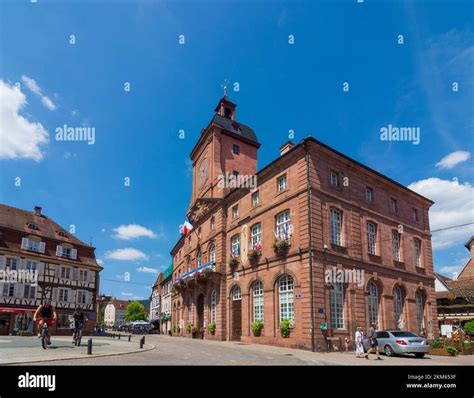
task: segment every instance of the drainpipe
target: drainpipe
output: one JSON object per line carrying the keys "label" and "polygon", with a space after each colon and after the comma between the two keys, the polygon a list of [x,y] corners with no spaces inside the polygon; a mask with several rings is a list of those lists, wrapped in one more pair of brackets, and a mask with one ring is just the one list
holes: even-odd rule
{"label": "drainpipe", "polygon": [[309,257],[309,277],[310,299],[310,323],[311,345],[311,351],[314,352],[315,350],[315,333],[314,326],[315,328],[314,311],[314,298],[313,281],[313,277],[312,273],[313,269],[312,233],[311,226],[312,228],[311,209],[311,195],[310,172],[310,158],[309,151],[307,145],[307,141],[304,141],[305,154],[306,166],[306,174],[307,196],[307,205],[308,211],[307,215],[308,221],[308,229],[309,247],[308,251]]}

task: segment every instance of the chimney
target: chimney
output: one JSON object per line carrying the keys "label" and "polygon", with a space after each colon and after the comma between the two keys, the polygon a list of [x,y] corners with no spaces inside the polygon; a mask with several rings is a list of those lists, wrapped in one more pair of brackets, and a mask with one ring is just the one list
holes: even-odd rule
{"label": "chimney", "polygon": [[281,156],[288,152],[291,149],[295,146],[293,142],[291,140],[287,142],[280,147],[280,154]]}
{"label": "chimney", "polygon": [[41,212],[42,208],[38,206],[35,206],[34,209],[35,215],[40,216],[41,216]]}

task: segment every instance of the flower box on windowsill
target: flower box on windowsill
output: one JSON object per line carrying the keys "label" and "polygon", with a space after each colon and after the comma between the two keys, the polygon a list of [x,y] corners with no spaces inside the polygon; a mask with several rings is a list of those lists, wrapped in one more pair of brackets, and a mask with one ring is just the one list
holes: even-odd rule
{"label": "flower box on windowsill", "polygon": [[277,255],[283,256],[287,254],[288,250],[289,250],[290,244],[288,240],[277,240],[273,243],[273,247]]}
{"label": "flower box on windowsill", "polygon": [[232,271],[234,271],[236,269],[240,262],[238,258],[236,257],[231,257],[231,259],[229,261],[229,266]]}
{"label": "flower box on windowsill", "polygon": [[249,250],[248,254],[248,258],[250,261],[254,261],[258,259],[262,254],[261,248],[262,247],[258,246],[253,249]]}

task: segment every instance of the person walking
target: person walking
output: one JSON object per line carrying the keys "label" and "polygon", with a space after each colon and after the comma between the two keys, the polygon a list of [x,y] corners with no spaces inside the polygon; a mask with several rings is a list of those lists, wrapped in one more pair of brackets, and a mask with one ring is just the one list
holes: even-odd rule
{"label": "person walking", "polygon": [[366,359],[369,359],[369,354],[375,352],[377,356],[376,360],[382,360],[382,359],[379,354],[379,349],[378,342],[376,336],[376,323],[372,323],[368,330],[368,332],[367,336],[369,340],[369,343],[370,347],[367,351],[367,353],[365,356]]}
{"label": "person walking", "polygon": [[362,327],[358,326],[355,334],[356,354],[356,358],[362,358],[363,354],[364,354],[363,341],[364,336],[363,335]]}

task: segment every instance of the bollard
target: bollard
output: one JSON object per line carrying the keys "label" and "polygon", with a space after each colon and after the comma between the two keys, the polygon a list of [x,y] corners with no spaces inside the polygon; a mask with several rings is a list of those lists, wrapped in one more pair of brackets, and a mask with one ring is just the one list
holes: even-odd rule
{"label": "bollard", "polygon": [[145,336],[143,336],[142,339],[143,339],[143,343],[145,343]]}
{"label": "bollard", "polygon": [[87,352],[88,355],[92,355],[92,339],[88,339]]}
{"label": "bollard", "polygon": [[131,339],[131,335],[128,336],[128,340],[130,343]]}
{"label": "bollard", "polygon": [[120,340],[121,336],[121,334],[118,335],[118,340]]}
{"label": "bollard", "polygon": [[142,349],[144,344],[144,338],[143,336],[140,340],[140,349]]}

